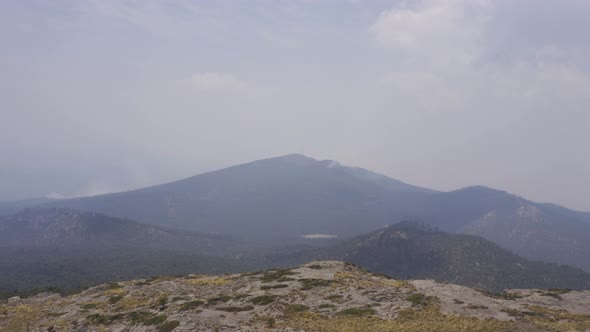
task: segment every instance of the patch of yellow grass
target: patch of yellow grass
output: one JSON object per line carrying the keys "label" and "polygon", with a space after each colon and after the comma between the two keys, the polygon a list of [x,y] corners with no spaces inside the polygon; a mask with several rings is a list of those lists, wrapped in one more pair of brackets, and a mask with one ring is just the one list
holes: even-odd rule
{"label": "patch of yellow grass", "polygon": [[3,325],[2,330],[11,331],[26,331],[27,329],[32,330],[34,326],[33,322],[39,319],[44,313],[38,308],[26,305],[20,305],[15,307],[7,307],[8,317],[7,323]]}
{"label": "patch of yellow grass", "polygon": [[407,281],[403,280],[385,279],[381,279],[380,283],[386,286],[391,286],[397,288],[406,288],[414,291],[417,289],[414,285]]}
{"label": "patch of yellow grass", "polygon": [[376,277],[368,273],[358,272],[355,273],[351,272],[344,272],[340,271],[335,273],[334,278],[335,283],[333,283],[333,287],[346,286],[352,286],[357,288],[362,287],[379,287],[386,286],[398,288],[406,288],[412,290],[416,290],[416,287],[407,281],[401,280],[388,279],[383,277]]}
{"label": "patch of yellow grass", "polygon": [[529,309],[532,313],[521,312],[516,315],[522,319],[532,323],[542,328],[557,331],[586,331],[590,329],[590,316],[588,315],[573,314],[564,310],[556,310],[545,307],[532,305],[527,305],[527,309]]}
{"label": "patch of yellow grass", "polygon": [[104,291],[104,294],[108,296],[122,295],[126,293],[125,289],[123,288],[118,288],[116,289],[109,289]]}
{"label": "patch of yellow grass", "polygon": [[90,302],[85,302],[80,304],[80,308],[85,309],[84,306],[86,305],[90,305],[94,304],[96,306],[93,308],[89,308],[85,310],[89,310],[96,309],[102,310],[106,310],[107,309],[109,305],[107,302],[103,301],[99,302],[94,301]]}
{"label": "patch of yellow grass", "polygon": [[116,310],[119,311],[127,311],[138,308],[139,307],[147,306],[149,304],[149,300],[145,298],[131,297],[125,297],[116,303]]}
{"label": "patch of yellow grass", "polygon": [[414,310],[410,309],[402,311],[396,320],[386,320],[373,316],[335,316],[331,317],[315,313],[305,313],[297,314],[287,317],[285,321],[281,323],[281,327],[285,328],[289,327],[298,330],[330,332],[353,332],[376,331],[388,332],[401,331],[470,331],[513,331],[517,329],[512,322],[503,322],[498,320],[490,319],[481,320],[473,317],[468,317],[456,315],[443,315],[440,311],[438,306],[431,306],[422,310]]}

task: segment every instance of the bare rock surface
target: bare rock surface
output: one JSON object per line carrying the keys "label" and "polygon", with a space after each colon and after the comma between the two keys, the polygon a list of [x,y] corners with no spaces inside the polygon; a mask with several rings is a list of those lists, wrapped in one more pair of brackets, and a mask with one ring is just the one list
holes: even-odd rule
{"label": "bare rock surface", "polygon": [[514,331],[590,331],[590,291],[548,290],[512,290],[501,293],[490,293],[456,285],[428,280],[401,281],[374,274],[348,263],[337,261],[321,261],[308,263],[298,268],[219,276],[190,275],[179,277],[161,277],[100,285],[68,297],[45,293],[23,299],[11,299],[0,306],[0,331],[155,331],[159,332],[206,331]]}

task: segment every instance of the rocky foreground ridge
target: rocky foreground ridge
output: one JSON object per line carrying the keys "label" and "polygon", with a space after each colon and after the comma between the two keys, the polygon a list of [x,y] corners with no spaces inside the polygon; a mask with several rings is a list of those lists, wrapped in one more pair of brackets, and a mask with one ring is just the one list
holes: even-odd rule
{"label": "rocky foreground ridge", "polygon": [[99,285],[75,295],[65,297],[47,293],[24,299],[12,298],[0,306],[0,331],[156,331],[160,332],[201,331],[513,331],[590,331],[590,291],[548,290],[511,290],[501,293],[488,293],[461,286],[429,280],[400,281],[374,274],[351,264],[338,261],[322,261],[308,263],[298,268],[219,276],[192,275],[177,277],[162,277]]}

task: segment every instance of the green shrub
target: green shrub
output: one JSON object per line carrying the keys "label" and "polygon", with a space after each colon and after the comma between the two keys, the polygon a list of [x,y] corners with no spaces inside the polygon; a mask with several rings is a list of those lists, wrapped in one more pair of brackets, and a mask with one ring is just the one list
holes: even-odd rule
{"label": "green shrub", "polygon": [[132,312],[127,315],[127,320],[133,325],[143,324],[150,319],[154,318],[155,314],[145,311],[134,311],[136,312]]}
{"label": "green shrub", "polygon": [[197,300],[193,300],[182,304],[180,308],[182,310],[191,310],[196,308],[204,304],[204,301]]}
{"label": "green shrub", "polygon": [[167,317],[166,315],[159,315],[148,319],[142,324],[145,325],[158,325],[163,323],[166,321]]}
{"label": "green shrub", "polygon": [[550,292],[545,292],[547,293],[543,293],[540,295],[545,296],[552,297],[557,299],[562,300],[562,298],[558,293]]}
{"label": "green shrub", "polygon": [[123,295],[118,295],[110,297],[108,301],[109,301],[110,304],[114,304],[118,302],[122,299],[123,299]]}
{"label": "green shrub", "polygon": [[522,298],[523,296],[516,293],[508,292],[506,292],[496,293],[481,289],[474,289],[485,295],[492,298],[510,300],[514,300]]}
{"label": "green shrub", "polygon": [[510,308],[506,308],[499,310],[506,313],[510,316],[515,317],[521,316],[521,314],[518,310]]}
{"label": "green shrub", "polygon": [[318,264],[315,264],[307,266],[308,268],[317,270],[322,269],[324,268],[320,265]]}
{"label": "green shrub", "polygon": [[229,312],[234,312],[249,311],[254,309],[254,307],[250,305],[245,306],[241,307],[234,306],[217,308],[217,310],[219,310]]}
{"label": "green shrub", "polygon": [[264,272],[263,276],[261,277],[261,281],[264,282],[269,282],[276,281],[280,282],[292,280],[293,279],[286,277],[290,275],[293,275],[298,274],[290,270],[276,270],[272,271]]}
{"label": "green shrub", "polygon": [[99,314],[94,314],[86,317],[86,321],[87,319],[91,324],[100,325],[105,325],[110,323],[110,317],[105,315]]}
{"label": "green shrub", "polygon": [[267,305],[273,302],[274,302],[277,297],[278,296],[272,295],[261,295],[263,296],[258,296],[251,299],[250,298],[250,302],[256,305]]}
{"label": "green shrub", "polygon": [[172,321],[166,322],[158,326],[157,329],[158,332],[170,332],[180,325],[180,322],[175,320],[176,321]]}
{"label": "green shrub", "polygon": [[207,300],[209,304],[216,304],[220,302],[226,302],[232,299],[232,297],[228,295],[221,295],[221,296],[213,298],[211,298]]}
{"label": "green shrub", "polygon": [[92,309],[96,308],[97,304],[95,303],[89,303],[82,305],[82,308],[85,309]]}
{"label": "green shrub", "polygon": [[431,303],[432,303],[433,298],[425,295],[421,293],[414,293],[406,297],[406,301],[412,302],[412,306],[426,306]]}
{"label": "green shrub", "polygon": [[474,304],[466,306],[467,309],[488,309],[488,307],[483,305],[472,305]]}
{"label": "green shrub", "polygon": [[162,296],[160,297],[159,297],[156,303],[156,307],[159,307],[159,310],[162,311],[165,309],[168,302],[168,297],[166,296]]}
{"label": "green shrub", "polygon": [[376,313],[374,309],[368,308],[347,308],[349,309],[345,309],[338,312],[338,315],[357,316],[364,316],[373,315]]}
{"label": "green shrub", "polygon": [[300,279],[299,281],[301,282],[302,286],[301,290],[308,290],[317,287],[329,286],[332,282],[330,280],[318,279]]}
{"label": "green shrub", "polygon": [[277,289],[281,288],[285,288],[289,286],[290,285],[284,284],[279,284],[275,285],[264,285],[259,288],[262,290]]}
{"label": "green shrub", "polygon": [[117,320],[121,319],[125,316],[121,314],[113,315],[94,314],[92,315],[86,317],[86,318],[91,324],[100,325],[107,325]]}
{"label": "green shrub", "polygon": [[291,304],[287,306],[284,311],[285,314],[291,314],[300,312],[307,311],[309,310],[309,306],[301,304]]}
{"label": "green shrub", "polygon": [[318,306],[318,307],[322,309],[325,308],[332,308],[336,307],[335,305],[327,303],[325,303]]}
{"label": "green shrub", "polygon": [[119,284],[115,282],[111,283],[109,283],[106,288],[110,290],[117,289],[119,289],[123,287]]}
{"label": "green shrub", "polygon": [[276,321],[274,317],[269,317],[265,319],[266,325],[267,328],[271,328],[275,327]]}
{"label": "green shrub", "polygon": [[233,296],[233,299],[241,299],[246,298],[251,296],[251,294],[245,293],[243,294],[238,294]]}
{"label": "green shrub", "polygon": [[572,289],[564,288],[551,288],[553,289],[548,289],[548,291],[553,293],[560,294],[566,294],[572,292]]}

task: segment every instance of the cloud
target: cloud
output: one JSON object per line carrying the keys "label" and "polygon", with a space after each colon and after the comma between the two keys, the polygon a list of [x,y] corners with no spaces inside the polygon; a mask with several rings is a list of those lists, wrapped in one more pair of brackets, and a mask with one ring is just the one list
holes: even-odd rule
{"label": "cloud", "polygon": [[454,62],[467,63],[473,62],[481,52],[481,44],[486,24],[490,18],[492,6],[486,1],[447,0],[449,1],[432,1],[412,2],[413,7],[403,6],[384,11],[370,29],[380,43],[386,47],[412,53],[412,55],[427,58],[433,62],[445,64]]}
{"label": "cloud", "polygon": [[[563,179],[568,178],[577,183],[587,183],[590,179],[579,150],[580,142],[590,141],[590,133],[581,124],[590,122],[590,79],[587,62],[579,55],[588,53],[577,44],[560,42],[573,39],[581,33],[575,28],[557,27],[554,38],[539,39],[535,42],[527,41],[539,33],[550,16],[532,22],[523,17],[506,17],[520,11],[531,15],[540,14],[533,3],[525,12],[510,2],[510,11],[506,3],[462,0],[434,1],[426,0],[393,7],[382,12],[369,28],[375,39],[390,58],[389,67],[376,81],[377,90],[393,118],[405,125],[398,128],[398,133],[404,130],[423,133],[412,138],[414,148],[431,151],[426,160],[438,160],[438,167],[449,170],[454,178],[462,178],[467,183],[483,182],[494,187],[510,188],[530,198],[562,202]],[[423,173],[428,172],[431,166],[424,166]],[[508,29],[501,24],[510,24]]]}
{"label": "cloud", "polygon": [[243,92],[248,88],[248,83],[245,81],[233,75],[216,73],[205,73],[201,74],[196,74],[188,78],[184,81],[187,85],[200,92],[214,93],[219,92],[228,92],[232,93]]}
{"label": "cloud", "polygon": [[540,45],[526,52],[512,55],[510,61],[496,61],[490,52],[498,50],[491,46],[497,38],[491,24],[494,20],[498,20],[495,6],[486,1],[457,0],[435,1],[412,2],[413,7],[397,6],[383,12],[369,29],[381,45],[386,48],[395,59],[392,63],[395,69],[381,75],[377,83],[380,88],[390,92],[385,94],[401,107],[408,107],[418,110],[432,110],[445,111],[450,115],[464,116],[466,112],[484,115],[490,125],[504,122],[503,115],[522,116],[536,112],[553,113],[557,118],[565,112],[580,112],[588,101],[590,77],[578,64],[564,59],[575,57],[575,52],[557,45]]}

